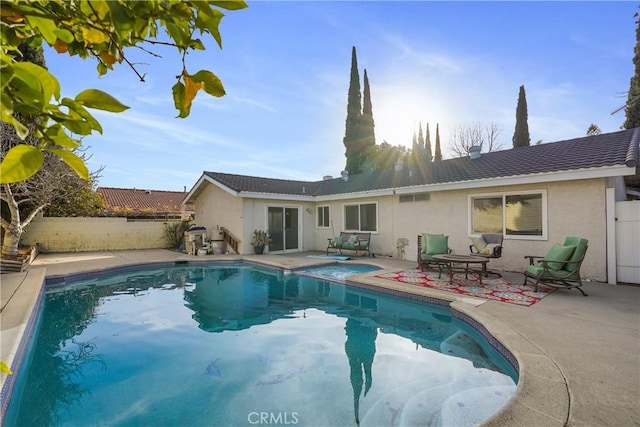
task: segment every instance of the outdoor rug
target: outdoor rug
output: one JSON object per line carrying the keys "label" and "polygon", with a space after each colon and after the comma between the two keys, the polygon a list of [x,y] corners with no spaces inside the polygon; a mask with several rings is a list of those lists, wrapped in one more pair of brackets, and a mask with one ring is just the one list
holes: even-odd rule
{"label": "outdoor rug", "polygon": [[497,300],[502,302],[526,306],[532,306],[554,290],[540,287],[538,292],[534,292],[533,285],[524,286],[520,283],[510,282],[500,277],[496,278],[483,278],[481,286],[475,273],[469,273],[469,279],[465,279],[464,273],[454,273],[454,279],[451,285],[449,275],[444,273],[438,280],[438,272],[421,272],[418,268],[409,270],[386,273],[375,276],[376,277],[424,287],[447,291],[478,298]]}

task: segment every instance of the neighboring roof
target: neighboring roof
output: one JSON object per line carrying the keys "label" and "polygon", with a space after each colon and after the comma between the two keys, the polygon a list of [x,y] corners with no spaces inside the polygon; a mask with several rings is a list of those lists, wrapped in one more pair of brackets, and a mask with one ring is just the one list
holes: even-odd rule
{"label": "neighboring roof", "polygon": [[505,150],[482,154],[478,159],[463,157],[434,162],[421,166],[405,167],[400,170],[392,169],[349,176],[346,181],[341,178],[318,181],[295,181],[212,172],[205,172],[185,200],[197,194],[199,185],[204,181],[210,181],[237,195],[250,197],[260,195],[281,195],[299,197],[321,197],[374,192],[385,190],[414,190],[428,191],[447,188],[481,186],[493,181],[496,186],[510,183],[541,182],[552,180],[580,179],[610,176],[633,175],[638,164],[640,133],[640,127],[611,133],[588,136],[562,141]]}
{"label": "neighboring roof", "polygon": [[102,196],[108,209],[130,210],[136,212],[144,211],[167,212],[181,212],[185,192],[172,191],[150,190],[122,188],[99,187],[96,191]]}

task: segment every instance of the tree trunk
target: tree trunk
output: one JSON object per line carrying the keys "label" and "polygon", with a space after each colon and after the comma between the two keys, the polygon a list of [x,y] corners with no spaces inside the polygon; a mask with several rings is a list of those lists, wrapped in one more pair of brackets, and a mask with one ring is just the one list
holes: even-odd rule
{"label": "tree trunk", "polygon": [[16,257],[18,254],[18,247],[21,236],[23,231],[22,227],[16,227],[12,226],[5,229],[4,238],[2,245],[2,249],[1,253],[3,258],[8,257]]}

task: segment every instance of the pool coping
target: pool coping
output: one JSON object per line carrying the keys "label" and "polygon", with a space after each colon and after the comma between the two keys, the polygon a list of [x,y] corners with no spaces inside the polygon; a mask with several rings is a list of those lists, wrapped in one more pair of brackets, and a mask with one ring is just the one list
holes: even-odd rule
{"label": "pool coping", "polygon": [[[450,306],[453,316],[469,324],[486,338],[494,348],[506,350],[506,354],[501,351],[516,368],[519,378],[515,395],[502,409],[481,425],[487,426],[509,426],[521,423],[528,425],[564,425],[568,422],[570,398],[567,381],[558,365],[535,344],[494,316],[477,308],[488,301],[475,298],[463,297],[449,292],[413,286],[375,277],[381,273],[398,271],[398,268],[389,268],[373,260],[358,263],[375,265],[381,269],[374,272],[353,275],[346,278],[347,285],[366,288],[402,296],[412,295],[416,299]],[[31,269],[18,277],[19,283],[9,301],[2,308],[2,359],[17,372],[28,341],[28,337],[36,323],[37,313],[34,309],[40,302],[46,286],[55,286],[68,281],[131,270],[142,265],[158,265],[228,263],[242,262],[289,271],[310,266],[336,264],[336,260],[315,260],[277,256],[232,256],[221,259],[198,259],[194,257],[163,261],[123,263],[119,265],[47,276],[44,269]],[[15,375],[2,375],[1,388],[2,409],[0,423],[4,418]],[[22,317],[13,312],[12,306],[21,306]],[[7,319],[10,327],[5,328]]]}

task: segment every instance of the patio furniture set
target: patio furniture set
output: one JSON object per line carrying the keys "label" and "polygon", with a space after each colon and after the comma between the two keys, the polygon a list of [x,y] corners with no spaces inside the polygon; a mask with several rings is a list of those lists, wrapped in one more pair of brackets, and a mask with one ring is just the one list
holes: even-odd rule
{"label": "patio furniture set", "polygon": [[[453,254],[448,245],[448,235],[423,233],[417,236],[417,254],[418,268],[422,271],[437,268],[439,279],[445,270],[453,284],[454,272],[463,272],[467,280],[470,274],[476,274],[480,286],[483,279],[493,276],[501,277],[499,273],[486,270],[490,260],[502,257],[503,237],[502,233],[486,233],[476,237],[472,237],[468,255]],[[526,255],[529,262],[524,272],[524,285],[532,284],[536,293],[540,285],[557,288],[576,289],[584,296],[588,296],[581,288],[580,268],[588,247],[588,240],[580,237],[566,237],[562,244],[557,243],[543,256]],[[356,256],[360,253],[370,254],[371,233],[363,233],[341,232],[339,236],[330,239],[327,248],[327,256],[332,248],[342,254],[342,250],[354,251]]]}

